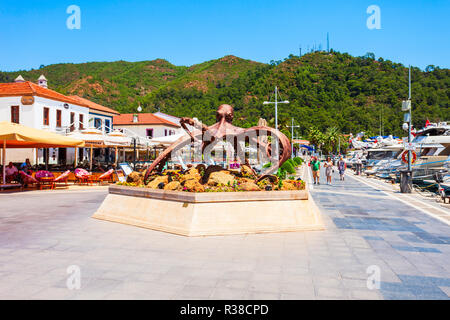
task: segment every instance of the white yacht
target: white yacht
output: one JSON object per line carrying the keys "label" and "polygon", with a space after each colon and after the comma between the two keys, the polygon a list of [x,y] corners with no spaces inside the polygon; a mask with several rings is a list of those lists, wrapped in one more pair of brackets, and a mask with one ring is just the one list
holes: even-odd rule
{"label": "white yacht", "polygon": [[450,126],[445,122],[435,124],[431,124],[417,132],[416,136],[413,141],[415,145],[415,151],[417,155],[417,161],[412,165],[413,173],[413,178],[418,179],[423,176],[429,176],[434,172],[446,169],[446,164],[448,164],[450,153]]}

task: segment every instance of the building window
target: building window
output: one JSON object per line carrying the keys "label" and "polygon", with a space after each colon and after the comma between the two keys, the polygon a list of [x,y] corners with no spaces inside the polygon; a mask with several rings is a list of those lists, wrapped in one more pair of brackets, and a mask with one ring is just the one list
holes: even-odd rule
{"label": "building window", "polygon": [[110,121],[109,119],[105,119],[105,132],[108,133],[110,132]]}
{"label": "building window", "polygon": [[62,111],[60,110],[56,110],[56,127],[60,128],[62,125]]}
{"label": "building window", "polygon": [[151,139],[152,137],[153,139],[153,129],[146,129],[146,136]]}
{"label": "building window", "polygon": [[19,124],[19,106],[11,106],[11,121],[12,123],[16,123]]}
{"label": "building window", "polygon": [[72,112],[70,114],[70,130],[71,132],[75,130],[75,114],[76,113]]}
{"label": "building window", "polygon": [[81,114],[79,116],[79,129],[82,130],[84,129],[84,116],[85,115]]}
{"label": "building window", "polygon": [[94,118],[94,127],[97,129],[101,130],[102,128],[102,119],[100,118]]}
{"label": "building window", "polygon": [[166,128],[165,130],[164,128],[164,135],[167,136],[167,132],[168,133]]}
{"label": "building window", "polygon": [[49,108],[45,107],[43,109],[43,124],[44,126],[48,126],[49,124]]}

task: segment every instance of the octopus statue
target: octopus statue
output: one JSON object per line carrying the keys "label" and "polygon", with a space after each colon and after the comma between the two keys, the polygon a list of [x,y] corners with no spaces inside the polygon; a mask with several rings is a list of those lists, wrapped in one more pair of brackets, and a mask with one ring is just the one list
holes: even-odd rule
{"label": "octopus statue", "polygon": [[[174,151],[196,142],[199,144],[202,154],[209,146],[209,150],[216,143],[225,139],[228,141],[234,141],[233,146],[234,150],[237,155],[237,161],[241,163],[248,163],[238,155],[242,155],[242,151],[239,143],[237,142],[244,138],[246,142],[251,142],[257,145],[257,150],[264,150],[265,154],[272,159],[272,165],[261,172],[257,177],[257,182],[270,175],[276,171],[291,155],[291,146],[288,138],[281,132],[273,128],[265,126],[257,126],[249,128],[242,128],[232,125],[234,114],[233,107],[224,103],[218,107],[216,114],[216,121],[218,122],[211,126],[207,126],[194,119],[188,118],[181,118],[180,123],[187,134],[176,141],[161,153],[146,171],[144,179],[146,184],[149,176],[155,172],[161,172]],[[272,149],[278,149],[279,153],[278,157],[272,155]],[[272,142],[277,141],[274,148],[272,148]],[[191,132],[188,126],[195,127]]]}

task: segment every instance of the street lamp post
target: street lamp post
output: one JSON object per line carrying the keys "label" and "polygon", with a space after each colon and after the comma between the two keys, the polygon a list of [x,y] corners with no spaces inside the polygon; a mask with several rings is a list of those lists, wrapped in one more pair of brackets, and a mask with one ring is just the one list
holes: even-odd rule
{"label": "street lamp post", "polygon": [[[138,137],[134,136],[136,137],[132,137],[133,141],[133,169],[136,170],[136,155],[137,143]],[[142,112],[142,108],[140,104],[139,104],[137,108],[138,113]]]}
{"label": "street lamp post", "polygon": [[407,148],[408,154],[408,168],[406,172],[401,172],[401,178],[400,189],[402,193],[411,193],[412,179],[412,143],[411,145],[412,139],[412,118],[411,95],[411,67],[409,67],[408,82],[409,89],[408,92],[408,100],[402,102],[402,111],[408,112],[404,114],[404,119],[405,123],[404,123],[403,127],[408,130],[408,144]]}
{"label": "street lamp post", "polygon": [[294,154],[294,145],[293,140],[294,142],[293,137],[294,139],[293,130],[295,128],[299,128],[300,126],[298,125],[294,126],[294,120],[295,119],[291,118],[291,126],[286,126],[291,128],[291,158],[293,158]]}
{"label": "street lamp post", "polygon": [[[276,85],[275,87],[275,100],[274,102],[270,101],[264,101],[263,104],[264,105],[274,104],[275,106],[275,129],[278,130],[278,121],[277,108],[279,103],[282,104],[289,104],[289,101],[285,100],[281,101],[278,101],[278,90]],[[278,142],[276,138],[275,149],[277,153],[277,160],[279,156],[278,146]]]}
{"label": "street lamp post", "polygon": [[133,169],[136,170],[136,139],[138,138],[134,137],[132,138],[133,140]]}
{"label": "street lamp post", "polygon": [[[408,138],[408,142],[411,143],[412,137],[411,131],[412,127],[412,114],[411,107],[410,105],[409,111],[409,115]],[[412,153],[410,149],[408,152],[408,170],[412,176],[411,172],[412,166]],[[409,68],[409,85],[408,100],[411,105],[411,65]],[[411,180],[412,182],[412,178],[411,176]]]}

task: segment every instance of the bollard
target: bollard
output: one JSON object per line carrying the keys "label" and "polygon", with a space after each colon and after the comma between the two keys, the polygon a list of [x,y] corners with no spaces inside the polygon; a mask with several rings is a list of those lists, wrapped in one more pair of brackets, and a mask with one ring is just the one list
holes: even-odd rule
{"label": "bollard", "polygon": [[412,172],[407,170],[405,170],[400,172],[400,189],[401,193],[411,193],[412,177]]}

